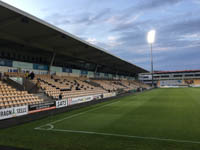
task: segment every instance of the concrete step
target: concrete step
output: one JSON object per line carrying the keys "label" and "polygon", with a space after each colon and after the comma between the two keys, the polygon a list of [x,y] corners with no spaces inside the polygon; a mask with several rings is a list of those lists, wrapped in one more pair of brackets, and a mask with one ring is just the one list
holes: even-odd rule
{"label": "concrete step", "polygon": [[44,92],[41,92],[33,94],[44,100],[45,101],[55,101],[50,97],[48,97]]}

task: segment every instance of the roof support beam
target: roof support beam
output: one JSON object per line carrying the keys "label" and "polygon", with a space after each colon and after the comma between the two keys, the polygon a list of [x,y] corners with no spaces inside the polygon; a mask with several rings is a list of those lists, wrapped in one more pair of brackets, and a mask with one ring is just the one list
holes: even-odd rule
{"label": "roof support beam", "polygon": [[95,74],[97,72],[98,68],[98,63],[95,68]]}
{"label": "roof support beam", "polygon": [[53,53],[53,54],[49,67],[48,74],[50,74],[51,68],[55,59],[56,53],[54,48]]}

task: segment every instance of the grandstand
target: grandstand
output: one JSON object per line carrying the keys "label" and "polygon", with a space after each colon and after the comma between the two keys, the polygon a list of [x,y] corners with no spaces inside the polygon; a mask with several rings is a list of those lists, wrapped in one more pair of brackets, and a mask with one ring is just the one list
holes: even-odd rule
{"label": "grandstand", "polygon": [[[0,32],[0,60],[1,90],[0,105],[2,114],[0,120],[11,118],[21,115],[14,111],[13,114],[7,115],[5,112],[16,107],[19,110],[27,107],[26,112],[23,112],[22,115],[52,109],[58,108],[57,101],[62,101],[66,102],[66,106],[69,105],[86,102],[97,99],[101,99],[136,90],[141,88],[146,89],[147,87],[135,80],[137,73],[146,72],[146,70],[121,59],[107,52],[103,49],[89,43],[37,18],[18,9],[4,3],[0,1],[0,27],[5,29]],[[33,80],[26,75],[34,74]]]}

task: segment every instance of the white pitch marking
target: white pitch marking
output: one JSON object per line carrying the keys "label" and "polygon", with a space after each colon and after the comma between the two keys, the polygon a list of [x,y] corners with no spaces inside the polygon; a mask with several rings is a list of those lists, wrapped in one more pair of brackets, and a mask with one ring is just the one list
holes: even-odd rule
{"label": "white pitch marking", "polygon": [[104,133],[98,132],[84,131],[72,130],[56,129],[47,129],[37,128],[37,130],[47,130],[59,132],[64,132],[75,133],[88,134],[95,135],[93,134],[100,135],[108,136],[123,137],[130,138],[143,139],[150,140],[165,141],[180,143],[185,143],[200,144],[200,141],[197,141],[183,140],[170,139],[164,138],[150,137],[136,136],[121,134]]}
{"label": "white pitch marking", "polygon": [[112,104],[120,102],[121,101],[116,101],[108,104],[106,104],[105,105],[92,109],[82,112],[76,114],[63,118],[59,120],[54,121],[41,126],[34,128],[37,129],[41,129],[43,127],[52,125],[51,126],[52,128],[53,124],[60,122],[64,120],[70,119],[81,115],[86,113],[89,112],[100,109],[109,105],[113,105]]}
{"label": "white pitch marking", "polygon": [[[54,127],[54,125],[50,124],[47,124],[43,125],[39,127],[33,128],[36,130],[42,130],[40,129],[48,130],[52,130]],[[50,127],[48,128],[42,128],[44,127]]]}

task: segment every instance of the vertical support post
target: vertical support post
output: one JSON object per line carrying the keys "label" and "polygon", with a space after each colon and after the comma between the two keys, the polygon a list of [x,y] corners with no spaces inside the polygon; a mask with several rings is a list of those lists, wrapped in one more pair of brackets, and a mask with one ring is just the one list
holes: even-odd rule
{"label": "vertical support post", "polygon": [[118,70],[116,72],[116,77],[117,79]]}
{"label": "vertical support post", "polygon": [[130,79],[131,73],[128,73],[128,77],[127,80],[129,80]]}
{"label": "vertical support post", "polygon": [[97,78],[97,75],[96,74],[98,69],[98,65],[97,63],[95,69],[94,73],[94,77]]}
{"label": "vertical support post", "polygon": [[49,67],[48,74],[50,74],[51,68],[55,59],[56,53],[54,48],[53,53],[53,54]]}
{"label": "vertical support post", "polygon": [[98,63],[95,68],[95,75],[98,69]]}
{"label": "vertical support post", "polygon": [[152,42],[151,44],[151,68],[152,82],[152,87],[154,87],[154,78],[153,65],[153,61],[152,48]]}

